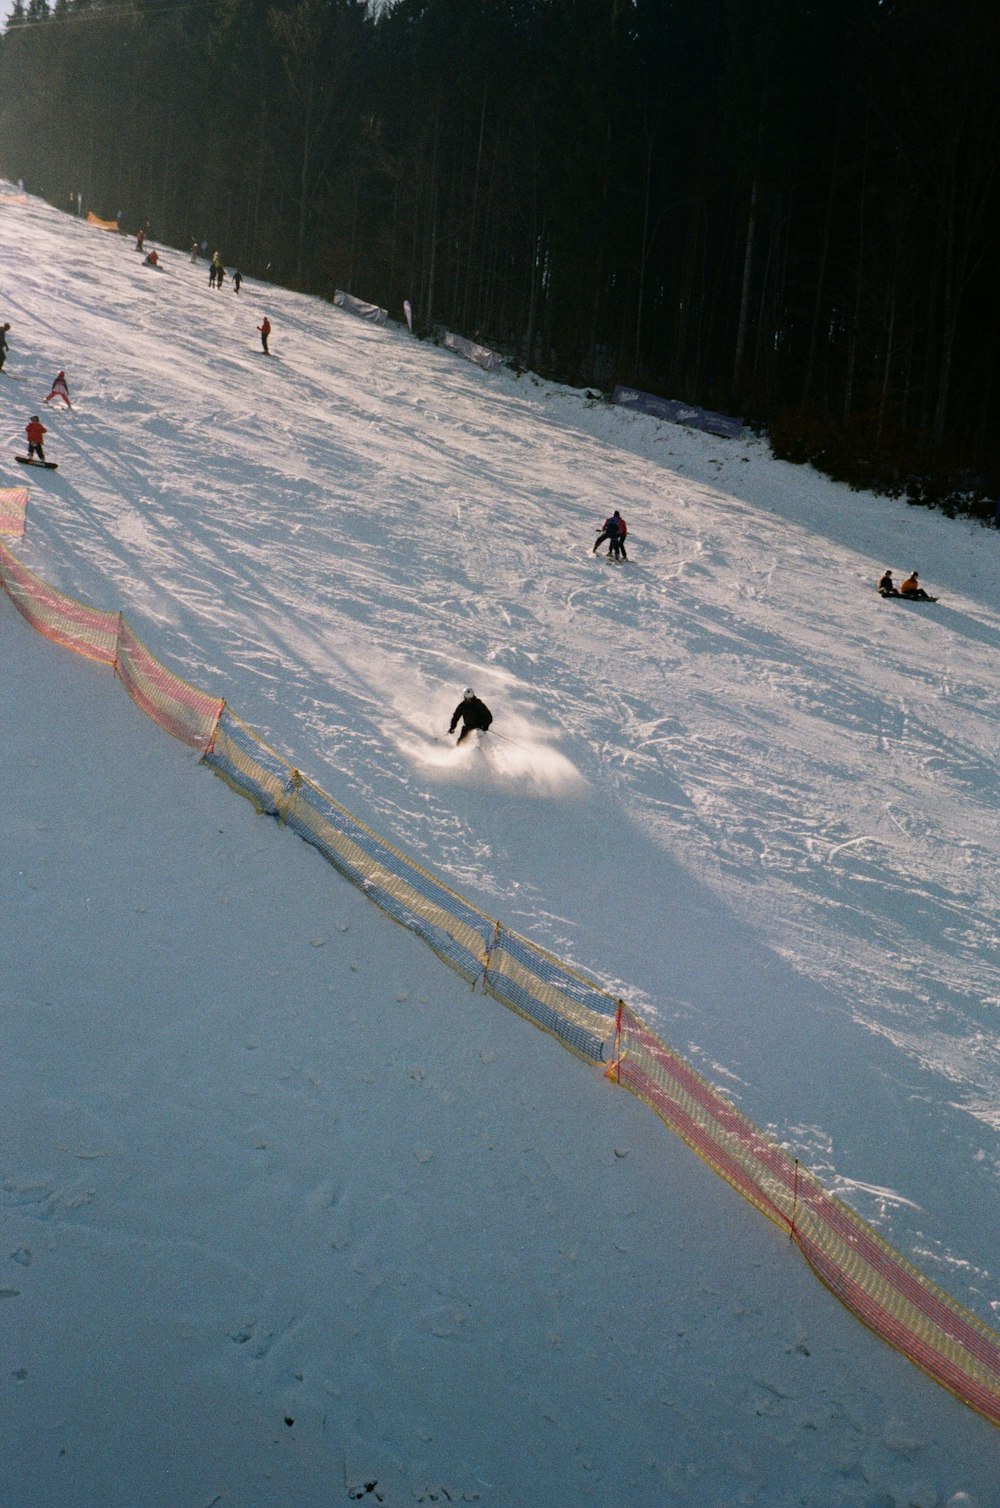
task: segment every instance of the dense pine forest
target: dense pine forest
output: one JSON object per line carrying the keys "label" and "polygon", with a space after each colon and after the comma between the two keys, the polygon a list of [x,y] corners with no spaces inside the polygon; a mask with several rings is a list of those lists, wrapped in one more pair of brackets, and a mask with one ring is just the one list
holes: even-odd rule
{"label": "dense pine forest", "polygon": [[206,239],[229,266],[327,296],[337,287],[400,313],[409,297],[420,333],[446,326],[501,349],[509,360],[558,379],[607,390],[617,381],[743,416],[767,430],[778,454],[808,460],[852,482],[982,511],[1000,486],[1000,385],[997,380],[1000,219],[1000,6],[989,0],[383,0],[20,0],[0,41],[0,171],[61,207],[82,206],[181,248]]}

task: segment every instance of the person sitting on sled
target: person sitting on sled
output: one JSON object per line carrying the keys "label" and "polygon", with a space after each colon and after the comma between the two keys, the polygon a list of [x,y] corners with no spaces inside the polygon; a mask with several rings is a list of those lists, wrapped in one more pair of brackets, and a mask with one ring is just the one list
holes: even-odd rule
{"label": "person sitting on sled", "polygon": [[914,570],[911,575],[902,584],[900,588],[900,595],[905,598],[916,600],[936,601],[937,599],[930,596],[919,584],[918,573]]}
{"label": "person sitting on sled", "polygon": [[472,688],[466,688],[463,699],[454,711],[449,728],[449,734],[453,733],[460,717],[464,723],[457,741],[459,745],[471,733],[475,731],[487,732],[492,722],[492,714],[484,702],[478,698]]}
{"label": "person sitting on sled", "polygon": [[881,596],[886,597],[898,597],[900,593],[893,582],[891,570],[887,569],[885,573],[878,583],[878,589]]}
{"label": "person sitting on sled", "polygon": [[57,397],[61,398],[67,408],[72,408],[64,370],[60,370],[53,382],[51,390],[44,400],[46,404]]}
{"label": "person sitting on sled", "polygon": [[154,247],[144,258],[144,265],[155,267],[158,265],[158,255]]}
{"label": "person sitting on sled", "polygon": [[31,417],[25,428],[28,444],[28,460],[36,458],[44,463],[45,459],[43,445],[43,440],[47,430],[41,423],[39,417],[36,415]]}

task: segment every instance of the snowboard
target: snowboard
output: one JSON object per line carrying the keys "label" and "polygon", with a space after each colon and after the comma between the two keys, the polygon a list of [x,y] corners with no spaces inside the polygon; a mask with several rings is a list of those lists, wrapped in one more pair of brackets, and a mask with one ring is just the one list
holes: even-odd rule
{"label": "snowboard", "polygon": [[938,601],[937,597],[928,595],[923,597],[917,597],[903,593],[880,593],[884,600],[900,600],[910,602],[929,602],[934,603]]}
{"label": "snowboard", "polygon": [[15,458],[19,463],[44,469],[58,469],[58,463],[47,461],[41,461],[33,458],[17,455]]}

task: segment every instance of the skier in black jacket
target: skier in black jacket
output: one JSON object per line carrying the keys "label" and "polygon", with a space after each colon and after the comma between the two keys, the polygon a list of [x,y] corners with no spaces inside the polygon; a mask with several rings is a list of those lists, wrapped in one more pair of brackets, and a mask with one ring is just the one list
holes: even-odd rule
{"label": "skier in black jacket", "polygon": [[457,741],[458,745],[471,733],[475,731],[487,732],[492,722],[492,714],[484,702],[478,698],[472,688],[466,688],[463,699],[454,711],[449,728],[449,734],[453,732],[460,718],[464,722]]}

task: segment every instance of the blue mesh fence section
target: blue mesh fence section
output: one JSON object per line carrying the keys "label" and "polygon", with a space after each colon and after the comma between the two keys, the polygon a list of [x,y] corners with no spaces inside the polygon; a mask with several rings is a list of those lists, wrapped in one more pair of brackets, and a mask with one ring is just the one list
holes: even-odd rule
{"label": "blue mesh fence section", "polygon": [[303,780],[283,816],[287,825],[323,852],[324,856],[390,915],[426,940],[442,957],[472,982],[481,974],[494,923],[378,837],[313,784]]}
{"label": "blue mesh fence section", "polygon": [[294,774],[288,763],[261,741],[228,707],[224,708],[219,720],[213,745],[202,760],[231,785],[249,798],[260,811],[275,815],[294,790]]}
{"label": "blue mesh fence section", "polygon": [[558,1010],[543,1001],[529,989],[515,979],[490,969],[484,979],[484,988],[487,993],[552,1034],[568,1047],[589,1061],[597,1063],[603,1060],[604,1037],[570,1020]]}
{"label": "blue mesh fence section", "polygon": [[545,985],[550,987],[584,1010],[601,1016],[614,1017],[617,1007],[617,999],[581,974],[575,973],[559,960],[535,944],[504,928],[502,934],[503,951],[525,968]]}

